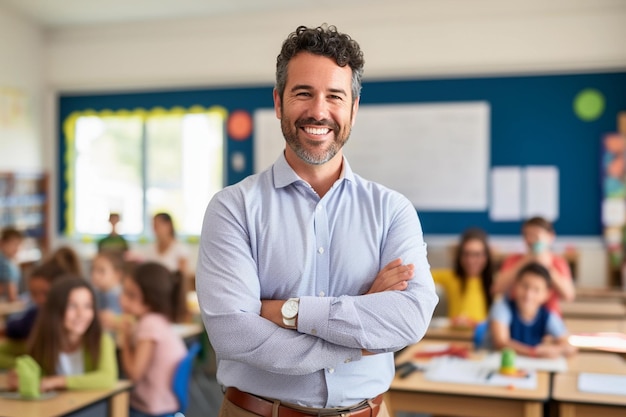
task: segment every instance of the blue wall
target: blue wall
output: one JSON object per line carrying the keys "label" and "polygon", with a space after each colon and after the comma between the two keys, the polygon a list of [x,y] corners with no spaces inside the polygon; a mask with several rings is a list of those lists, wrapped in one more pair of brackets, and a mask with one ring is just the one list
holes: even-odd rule
{"label": "blue wall", "polygon": [[[626,111],[626,73],[599,73],[595,74],[417,80],[364,82],[361,104],[370,104],[465,101],[489,101],[491,108],[491,166],[516,165],[553,165],[558,167],[560,175],[560,216],[554,226],[560,235],[601,235],[600,210],[600,141],[604,133],[615,131],[618,111]],[[121,94],[63,95],[59,98],[60,123],[74,111],[87,110],[126,109],[201,105],[207,107],[218,105],[230,111],[242,109],[253,113],[255,109],[272,107],[272,86],[242,88],[185,90]],[[419,211],[425,234],[457,234],[470,225],[482,227],[492,234],[519,234],[520,222],[491,222],[487,212],[460,213]],[[596,121],[586,122],[579,119],[572,110],[575,95],[587,87],[601,91],[607,101],[604,113]],[[228,140],[226,161],[233,152],[243,152],[249,162],[253,161],[253,140],[238,141]],[[241,173],[228,168],[227,179],[229,184],[235,183],[253,172],[251,164]],[[60,155],[65,154],[62,128],[59,132]],[[59,217],[59,230],[64,230],[64,219]],[[58,162],[61,172],[65,172],[61,156]],[[60,189],[65,190],[64,178],[60,176]],[[58,213],[65,212],[62,206]]]}

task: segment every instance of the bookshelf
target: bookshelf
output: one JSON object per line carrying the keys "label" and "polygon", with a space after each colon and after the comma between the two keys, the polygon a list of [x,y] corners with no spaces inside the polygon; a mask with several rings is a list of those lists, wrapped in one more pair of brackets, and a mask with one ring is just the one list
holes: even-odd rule
{"label": "bookshelf", "polygon": [[20,253],[20,260],[26,263],[38,260],[48,249],[48,227],[49,223],[48,208],[48,174],[44,173],[22,172],[0,172],[0,229],[10,225],[22,231],[26,237]]}

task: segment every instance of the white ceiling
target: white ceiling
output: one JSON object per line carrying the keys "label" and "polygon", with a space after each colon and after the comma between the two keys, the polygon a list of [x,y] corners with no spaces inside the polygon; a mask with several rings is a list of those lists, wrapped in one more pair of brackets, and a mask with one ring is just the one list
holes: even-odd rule
{"label": "white ceiling", "polygon": [[[25,16],[46,28],[55,28],[95,24],[172,19],[245,13],[295,10],[313,7],[318,8],[331,7],[337,3],[331,0],[318,0],[313,3],[309,0],[0,0],[1,4]],[[344,4],[358,4],[360,0],[343,0]]]}

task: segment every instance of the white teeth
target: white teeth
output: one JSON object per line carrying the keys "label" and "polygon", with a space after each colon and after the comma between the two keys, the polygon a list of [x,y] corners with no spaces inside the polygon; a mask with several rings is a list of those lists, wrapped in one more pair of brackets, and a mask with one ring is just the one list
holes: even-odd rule
{"label": "white teeth", "polygon": [[318,128],[308,127],[304,127],[305,132],[309,134],[318,135],[323,135],[327,134],[330,130],[331,129],[325,128]]}

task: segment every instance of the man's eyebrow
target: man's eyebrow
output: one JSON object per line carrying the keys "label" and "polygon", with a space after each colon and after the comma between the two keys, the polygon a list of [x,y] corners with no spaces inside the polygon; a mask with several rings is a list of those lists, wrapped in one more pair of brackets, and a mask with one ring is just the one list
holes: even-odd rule
{"label": "man's eyebrow", "polygon": [[[290,91],[292,92],[300,90],[305,90],[309,91],[313,89],[313,87],[309,85],[304,84],[300,84],[298,85],[294,85],[291,89]],[[347,91],[341,88],[331,88],[327,90],[329,91],[328,92],[336,94],[341,94],[347,96]]]}
{"label": "man's eyebrow", "polygon": [[303,84],[299,84],[293,86],[290,91],[293,92],[293,91],[302,90],[312,90],[313,88],[312,86]]}

